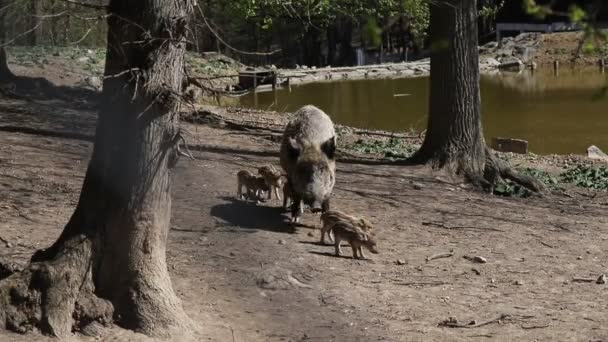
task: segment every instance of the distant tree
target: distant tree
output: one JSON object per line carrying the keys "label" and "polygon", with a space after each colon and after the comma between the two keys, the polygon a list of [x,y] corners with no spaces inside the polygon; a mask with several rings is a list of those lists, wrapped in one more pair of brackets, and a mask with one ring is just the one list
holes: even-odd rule
{"label": "distant tree", "polygon": [[76,209],[57,241],[48,249],[37,251],[26,268],[0,281],[0,322],[9,329],[21,332],[36,328],[47,334],[64,336],[94,320],[107,321],[117,317],[119,325],[151,335],[168,335],[188,325],[181,303],[173,291],[166,265],[166,246],[171,214],[171,191],[170,169],[177,162],[180,133],[178,124],[179,98],[182,88],[187,21],[193,11],[193,2],[189,0],[166,1],[150,0],[112,0],[109,5],[109,32],[104,85],[93,151]]}
{"label": "distant tree", "polygon": [[478,14],[475,0],[442,0],[432,2],[430,22],[431,56],[431,71],[428,125],[425,138],[421,147],[409,161],[418,164],[429,164],[433,167],[440,169],[444,168],[463,176],[479,187],[491,190],[503,177],[519,183],[534,191],[541,191],[542,185],[534,179],[517,173],[494,156],[486,145],[483,133],[481,117],[480,84],[477,25]]}

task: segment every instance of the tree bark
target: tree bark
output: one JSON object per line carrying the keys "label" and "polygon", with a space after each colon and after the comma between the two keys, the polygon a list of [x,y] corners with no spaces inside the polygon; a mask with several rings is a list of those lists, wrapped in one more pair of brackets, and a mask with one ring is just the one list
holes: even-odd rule
{"label": "tree bark", "polygon": [[10,82],[16,77],[14,75],[11,71],[8,66],[8,60],[5,48],[4,47],[0,47],[0,84]]}
{"label": "tree bark", "polygon": [[98,118],[93,153],[86,174],[78,205],[61,235],[51,247],[36,253],[27,269],[16,273],[0,282],[0,320],[10,329],[23,332],[36,328],[51,335],[64,336],[92,321],[108,322],[113,319],[123,327],[156,336],[167,336],[183,329],[189,322],[173,289],[167,270],[165,256],[171,211],[170,170],[177,160],[176,144],[179,140],[178,112],[180,100],[173,94],[181,94],[187,29],[186,24],[193,8],[192,0],[169,1],[153,0],[112,0],[109,7],[108,38],[103,99]]}
{"label": "tree bark", "polygon": [[29,26],[28,30],[32,30],[27,34],[27,39],[28,45],[33,46],[37,45],[37,35],[38,27],[41,19],[37,17],[38,13],[38,5],[40,0],[30,0],[29,5]]}
{"label": "tree bark", "polygon": [[418,164],[429,164],[435,168],[444,168],[464,176],[475,185],[492,191],[494,186],[502,177],[514,180],[535,191],[541,191],[543,186],[532,178],[519,175],[492,155],[485,142],[481,119],[480,79],[479,66],[476,1],[464,0],[443,0],[431,3],[430,35],[431,39],[431,59],[429,115],[425,139],[420,149],[412,157],[409,161]]}
{"label": "tree bark", "polygon": [[0,10],[0,45],[4,44],[6,40],[7,29],[6,20],[6,15],[7,9],[5,8],[6,4],[6,0],[0,0],[0,9],[4,10]]}

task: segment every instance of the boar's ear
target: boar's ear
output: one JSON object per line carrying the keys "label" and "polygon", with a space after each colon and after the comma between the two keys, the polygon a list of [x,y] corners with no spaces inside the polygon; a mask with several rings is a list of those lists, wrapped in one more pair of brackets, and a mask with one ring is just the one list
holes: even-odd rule
{"label": "boar's ear", "polygon": [[295,160],[299,157],[300,153],[300,148],[297,143],[297,142],[294,138],[290,138],[289,137],[287,147],[288,145],[288,150],[289,158],[293,160]]}
{"label": "boar's ear", "polygon": [[321,146],[321,149],[326,155],[329,159],[333,159],[335,158],[336,144],[336,138],[334,135],[333,137],[324,142]]}

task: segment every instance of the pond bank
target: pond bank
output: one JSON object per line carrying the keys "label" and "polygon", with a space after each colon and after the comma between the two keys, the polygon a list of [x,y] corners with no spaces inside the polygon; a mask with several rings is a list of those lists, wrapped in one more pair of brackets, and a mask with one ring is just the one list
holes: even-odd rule
{"label": "pond bank", "polygon": [[[430,59],[426,59],[413,62],[394,63],[349,67],[338,67],[310,68],[306,67],[297,69],[279,69],[277,79],[278,84],[287,84],[291,85],[327,81],[346,80],[369,79],[395,78],[421,77],[430,75]],[[480,58],[480,72],[486,74],[491,74],[497,72],[500,64],[496,59],[489,57]]]}

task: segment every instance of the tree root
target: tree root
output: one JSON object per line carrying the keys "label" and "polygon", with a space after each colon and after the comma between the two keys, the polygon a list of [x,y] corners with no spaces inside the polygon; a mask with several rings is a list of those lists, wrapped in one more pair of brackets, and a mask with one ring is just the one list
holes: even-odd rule
{"label": "tree root", "polygon": [[68,335],[95,321],[104,324],[111,322],[113,314],[113,307],[111,303],[95,296],[91,274],[92,244],[89,239],[81,235],[67,241],[61,251],[53,260],[41,262],[33,262],[26,269],[14,273],[0,282],[0,324],[4,323],[5,327],[9,330],[20,333],[25,333],[34,329],[39,329],[42,333],[60,337]]}
{"label": "tree root", "polygon": [[436,169],[447,169],[457,175],[461,175],[476,188],[493,194],[495,187],[507,180],[519,185],[535,193],[542,194],[545,190],[544,184],[533,177],[521,174],[514,169],[506,162],[496,157],[488,147],[484,147],[477,156],[464,152],[452,154],[442,151],[431,153],[426,153],[419,151],[406,161],[408,165],[418,165],[427,164]]}

